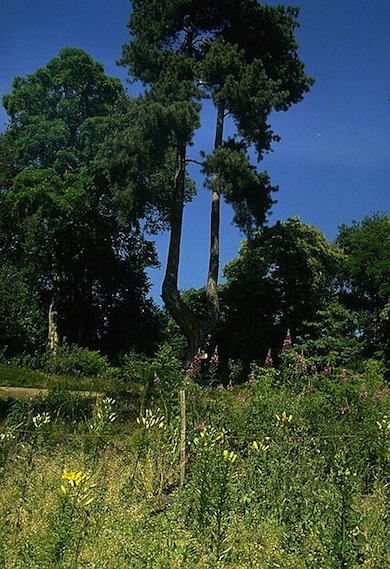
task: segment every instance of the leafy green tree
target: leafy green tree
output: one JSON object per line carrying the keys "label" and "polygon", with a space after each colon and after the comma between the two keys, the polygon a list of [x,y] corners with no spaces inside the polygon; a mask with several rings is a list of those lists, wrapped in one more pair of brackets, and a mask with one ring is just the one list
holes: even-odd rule
{"label": "leafy green tree", "polygon": [[364,347],[367,356],[385,356],[390,363],[390,216],[380,213],[365,217],[361,222],[354,221],[350,226],[344,225],[340,227],[336,242],[346,255],[346,262],[340,275],[341,285],[341,297],[345,305],[354,312],[355,318],[356,333]]}
{"label": "leafy green tree", "polygon": [[[11,93],[3,97],[4,106],[10,118],[9,126],[0,139],[0,179],[2,186],[2,200],[12,223],[2,218],[0,251],[3,258],[7,258],[33,274],[49,316],[49,340],[53,348],[64,337],[68,342],[94,348],[101,347],[110,352],[125,348],[128,341],[135,341],[138,328],[143,326],[143,314],[150,315],[151,306],[145,300],[149,288],[144,268],[155,263],[154,249],[143,238],[134,218],[121,225],[108,185],[99,151],[105,139],[120,121],[128,104],[123,87],[118,79],[107,77],[101,65],[80,49],[65,48],[43,68],[24,78],[15,78]],[[124,326],[120,333],[113,330],[119,322]]]}
{"label": "leafy green tree", "polygon": [[[277,138],[267,121],[272,110],[285,110],[301,99],[313,81],[305,75],[303,63],[299,60],[294,32],[297,25],[297,8],[259,5],[256,0],[168,0],[163,3],[153,0],[133,0],[129,26],[131,41],[123,47],[122,63],[128,66],[130,75],[143,83],[146,89],[143,99],[149,113],[141,154],[133,153],[146,163],[150,156],[160,156],[162,163],[169,154],[172,170],[160,185],[164,199],[166,217],[170,231],[170,242],[162,295],[167,308],[186,336],[191,358],[220,318],[218,287],[220,232],[220,201],[222,195],[234,210],[234,222],[248,234],[263,224],[272,202],[271,194],[274,189],[266,173],[260,172],[251,164],[249,151],[253,146],[259,160]],[[200,163],[205,177],[205,185],[211,191],[210,250],[206,288],[207,318],[199,318],[185,303],[178,290],[178,277],[184,204],[188,194],[187,169],[189,158],[188,151],[200,122],[201,101],[211,100],[216,110],[213,150],[209,153],[202,152]],[[121,186],[120,191],[126,196],[126,186]],[[130,184],[132,198],[134,194],[134,184]],[[138,169],[135,173],[139,182],[140,173]]]}
{"label": "leafy green tree", "polygon": [[255,360],[263,363],[269,348],[275,356],[280,352],[287,329],[291,330],[294,342],[317,339],[335,334],[339,337],[352,336],[348,315],[338,304],[334,282],[344,258],[341,251],[327,242],[323,234],[314,227],[301,223],[298,218],[292,218],[284,222],[277,222],[274,226],[265,228],[252,239],[244,242],[238,257],[229,263],[223,271],[228,281],[221,292],[224,312],[218,340],[222,359],[240,359],[247,364]]}
{"label": "leafy green tree", "polygon": [[25,353],[32,353],[39,350],[45,339],[45,315],[40,301],[39,292],[29,278],[28,274],[24,273],[9,263],[5,263],[0,266],[0,350],[4,357],[10,357]]}

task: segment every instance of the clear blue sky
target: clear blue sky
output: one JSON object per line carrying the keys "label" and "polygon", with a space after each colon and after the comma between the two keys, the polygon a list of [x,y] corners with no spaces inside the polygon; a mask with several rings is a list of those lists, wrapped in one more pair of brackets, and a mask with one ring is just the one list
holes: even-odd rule
{"label": "clear blue sky", "polygon": [[[300,27],[297,31],[301,57],[306,65],[307,73],[316,79],[315,85],[303,101],[286,112],[273,115],[270,120],[274,131],[283,137],[264,161],[263,166],[270,173],[272,182],[280,187],[269,223],[297,215],[305,222],[316,226],[331,240],[336,236],[338,225],[360,219],[376,211],[390,212],[390,47],[390,0],[294,0],[291,4],[300,6]],[[126,24],[130,11],[129,0],[69,0],[62,2],[51,0],[1,0],[0,39],[0,95],[10,91],[12,77],[25,75],[44,65],[64,47],[76,46],[84,49],[104,65],[107,73],[125,80],[127,72],[115,64],[121,53],[121,46],[129,39]],[[180,284],[183,288],[204,286],[207,271],[209,195],[199,183],[199,195],[186,211]],[[222,216],[221,266],[236,256],[242,236],[230,225],[231,213],[225,205]],[[154,284],[152,292],[157,298],[161,285],[162,271],[152,271],[151,277]],[[166,250],[166,238],[158,238],[158,246],[163,264]],[[1,108],[0,125],[2,130],[8,118]],[[197,140],[206,140],[209,134],[206,129]]]}

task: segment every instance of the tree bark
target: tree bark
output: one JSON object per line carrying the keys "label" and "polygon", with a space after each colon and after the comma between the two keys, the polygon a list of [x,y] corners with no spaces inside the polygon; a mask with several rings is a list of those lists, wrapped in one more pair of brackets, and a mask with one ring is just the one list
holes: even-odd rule
{"label": "tree bark", "polygon": [[[186,337],[188,348],[188,361],[192,362],[195,355],[202,346],[208,333],[216,327],[220,318],[220,308],[218,292],[218,284],[220,249],[220,193],[217,179],[214,180],[212,195],[210,231],[210,245],[209,264],[206,289],[206,296],[209,314],[207,320],[202,321],[190,310],[181,297],[178,287],[178,278],[183,218],[185,181],[186,147],[183,145],[178,148],[175,175],[171,222],[171,228],[166,271],[162,287],[162,298],[169,312]],[[223,101],[217,107],[217,122],[214,149],[222,145],[225,105]]]}
{"label": "tree bark", "polygon": [[53,277],[53,290],[50,304],[48,314],[48,340],[49,348],[52,353],[55,353],[59,345],[60,339],[58,324],[58,285],[59,277],[56,272]]}
{"label": "tree bark", "polygon": [[[211,326],[214,327],[218,324],[220,317],[220,308],[218,292],[219,258],[220,260],[220,192],[216,175],[214,181],[213,186],[211,208],[210,239],[210,244],[209,265],[206,290],[206,296],[208,304]],[[217,105],[217,116],[214,149],[222,145],[225,108],[225,104],[223,100]]]}
{"label": "tree bark", "polygon": [[178,280],[184,204],[185,175],[186,155],[186,147],[183,145],[178,148],[177,155],[171,221],[171,227],[167,262],[166,271],[162,287],[162,298],[169,312],[186,337],[188,348],[188,361],[191,362],[198,349],[203,342],[202,335],[199,324],[195,316],[186,305],[181,297],[178,287]]}

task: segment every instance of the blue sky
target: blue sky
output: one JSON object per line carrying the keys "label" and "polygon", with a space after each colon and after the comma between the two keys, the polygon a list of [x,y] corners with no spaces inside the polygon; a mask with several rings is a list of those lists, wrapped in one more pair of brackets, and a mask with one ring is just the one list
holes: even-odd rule
{"label": "blue sky", "polygon": [[[376,211],[390,212],[390,14],[390,2],[385,0],[296,0],[291,3],[300,6],[300,27],[297,31],[300,56],[306,64],[307,73],[315,78],[316,83],[303,101],[286,112],[271,115],[271,126],[283,138],[263,161],[263,168],[269,172],[273,184],[278,185],[277,201],[269,220],[270,224],[297,215],[305,222],[316,226],[332,241],[340,224],[358,220]],[[51,0],[1,0],[0,41],[0,95],[10,91],[12,77],[25,75],[44,65],[64,47],[76,46],[84,49],[104,65],[107,74],[119,77],[125,82],[126,70],[115,64],[121,53],[121,46],[129,39],[126,24],[130,11],[129,0],[69,0],[62,2]],[[186,208],[180,280],[181,288],[204,286],[207,271],[209,194],[199,181],[199,196]],[[231,224],[231,213],[226,205],[222,212],[221,267],[236,256],[242,237]],[[162,271],[151,271],[153,297],[157,298],[161,287]],[[163,235],[157,242],[162,264],[165,257],[167,242]],[[212,130],[205,129],[196,139],[203,142],[213,139]],[[0,129],[4,128],[8,118],[2,108],[0,114]]]}

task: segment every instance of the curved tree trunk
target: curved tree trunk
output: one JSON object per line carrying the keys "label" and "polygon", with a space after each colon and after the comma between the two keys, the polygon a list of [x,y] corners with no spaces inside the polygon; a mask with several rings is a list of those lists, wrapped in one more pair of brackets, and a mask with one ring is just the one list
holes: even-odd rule
{"label": "curved tree trunk", "polygon": [[180,256],[184,203],[185,175],[186,153],[186,148],[183,144],[178,150],[177,154],[171,222],[171,228],[166,271],[162,287],[162,298],[169,312],[186,337],[188,346],[188,361],[191,362],[198,349],[203,342],[202,336],[199,324],[195,316],[183,301],[178,288],[178,276]]}
{"label": "curved tree trunk", "polygon": [[[188,345],[188,362],[192,361],[195,355],[202,346],[209,332],[216,328],[220,318],[220,309],[218,291],[218,284],[220,249],[219,245],[220,239],[220,194],[217,180],[215,180],[212,196],[210,233],[210,247],[209,264],[206,289],[206,296],[209,314],[207,320],[201,320],[188,307],[182,300],[178,287],[178,277],[183,218],[185,181],[186,147],[183,145],[178,148],[176,166],[169,247],[166,271],[162,287],[162,298],[169,312],[184,334]],[[222,144],[225,106],[222,101],[217,108],[217,120],[215,140],[215,149]]]}
{"label": "curved tree trunk", "polygon": [[[220,193],[218,185],[218,180],[214,179],[211,208],[210,239],[210,246],[209,265],[207,281],[206,294],[208,304],[211,327],[213,328],[219,323],[220,315],[220,308],[218,292],[218,281],[220,253]],[[224,100],[219,102],[217,109],[217,117],[215,139],[214,147],[215,149],[222,145],[225,108]]]}

